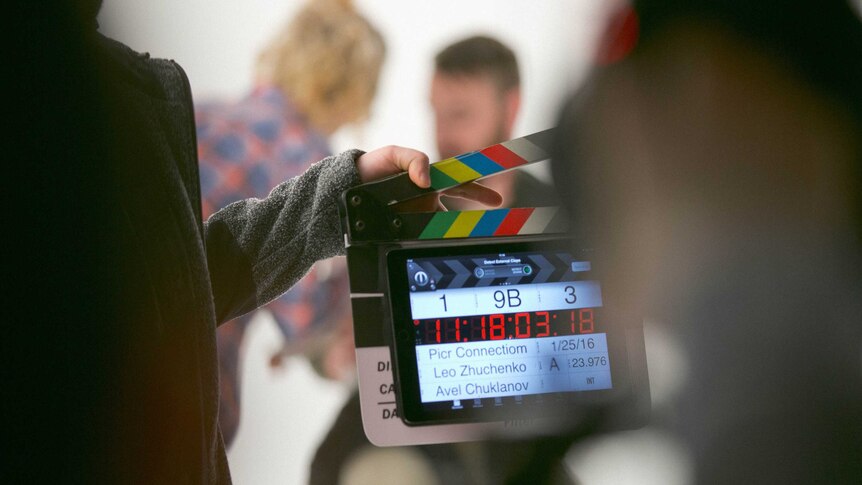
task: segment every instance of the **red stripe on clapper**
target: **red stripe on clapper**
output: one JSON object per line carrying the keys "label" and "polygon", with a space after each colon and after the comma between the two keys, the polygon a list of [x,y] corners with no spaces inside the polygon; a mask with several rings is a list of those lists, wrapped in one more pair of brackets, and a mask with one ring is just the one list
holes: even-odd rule
{"label": "red stripe on clapper", "polygon": [[533,208],[514,208],[509,211],[506,217],[501,223],[493,235],[496,236],[500,236],[517,235],[518,232],[529,218],[534,210]]}
{"label": "red stripe on clapper", "polygon": [[527,161],[501,144],[498,144],[481,150],[480,152],[501,166],[505,169],[516,167],[527,163]]}

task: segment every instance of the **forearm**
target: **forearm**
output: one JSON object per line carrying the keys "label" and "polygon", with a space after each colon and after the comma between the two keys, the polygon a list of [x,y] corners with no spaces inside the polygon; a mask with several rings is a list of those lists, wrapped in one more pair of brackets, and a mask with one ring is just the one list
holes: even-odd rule
{"label": "forearm", "polygon": [[261,306],[284,292],[304,275],[315,261],[344,253],[343,240],[339,224],[337,205],[341,192],[360,181],[354,161],[363,153],[355,149],[323,160],[313,165],[303,174],[279,185],[265,199],[248,199],[236,202],[213,214],[205,224],[204,231],[210,273],[218,320],[222,322]]}

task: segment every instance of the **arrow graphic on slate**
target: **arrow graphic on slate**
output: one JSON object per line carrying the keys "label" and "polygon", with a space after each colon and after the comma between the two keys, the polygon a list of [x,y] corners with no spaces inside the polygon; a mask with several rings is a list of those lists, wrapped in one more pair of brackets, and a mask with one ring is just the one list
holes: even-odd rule
{"label": "arrow graphic on slate", "polygon": [[421,266],[428,274],[431,280],[433,280],[438,288],[440,288],[440,283],[444,275],[432,264],[428,263]]}
{"label": "arrow graphic on slate", "polygon": [[540,269],[532,283],[542,283],[546,282],[553,273],[556,267],[547,260],[547,259],[540,255],[531,255],[531,259],[538,265]]}
{"label": "arrow graphic on slate", "polygon": [[471,276],[470,270],[469,272],[466,267],[457,260],[451,259],[453,260],[445,260],[445,264],[451,268],[455,272],[455,276],[451,283],[447,287],[454,288],[461,288],[466,280]]}

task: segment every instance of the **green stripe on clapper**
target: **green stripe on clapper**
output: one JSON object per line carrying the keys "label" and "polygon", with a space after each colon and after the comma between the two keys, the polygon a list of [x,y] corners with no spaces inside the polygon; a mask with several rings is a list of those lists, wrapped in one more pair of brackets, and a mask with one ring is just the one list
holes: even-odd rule
{"label": "green stripe on clapper", "polygon": [[420,234],[419,239],[435,239],[442,238],[460,214],[460,211],[448,211],[446,212],[436,212],[431,220]]}
{"label": "green stripe on clapper", "polygon": [[455,186],[460,183],[454,179],[440,170],[432,164],[430,167],[431,183],[431,187],[436,190],[444,189]]}

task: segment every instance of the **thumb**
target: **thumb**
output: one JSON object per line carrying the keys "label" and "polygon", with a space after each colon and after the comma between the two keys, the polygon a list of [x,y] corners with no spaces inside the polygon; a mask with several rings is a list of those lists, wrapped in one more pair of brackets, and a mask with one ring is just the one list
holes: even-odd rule
{"label": "thumb", "polygon": [[368,182],[406,171],[414,184],[427,189],[430,185],[429,160],[427,155],[420,151],[398,146],[390,146],[371,151],[361,156],[357,161],[357,167],[362,182]]}

